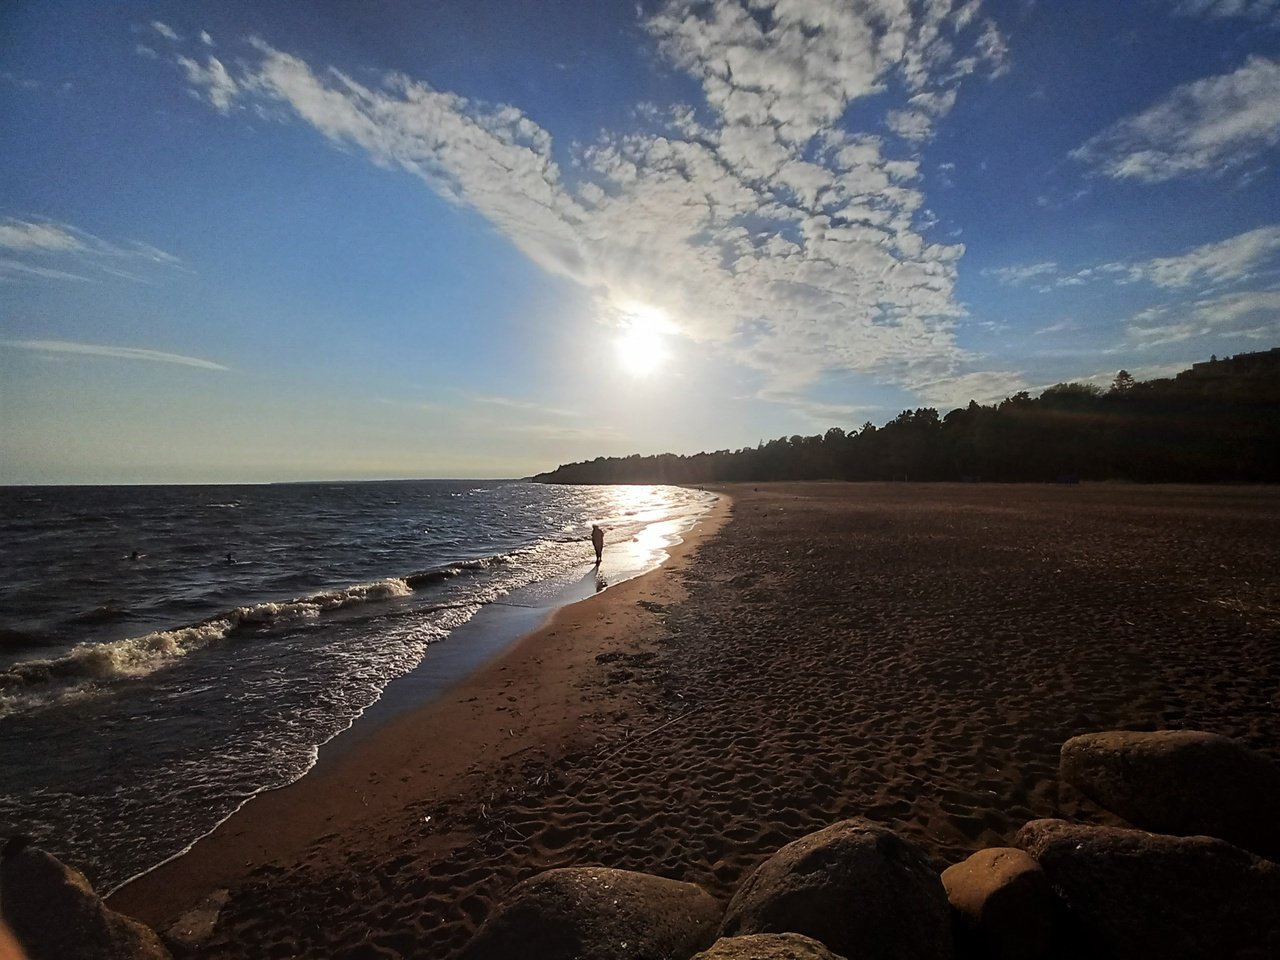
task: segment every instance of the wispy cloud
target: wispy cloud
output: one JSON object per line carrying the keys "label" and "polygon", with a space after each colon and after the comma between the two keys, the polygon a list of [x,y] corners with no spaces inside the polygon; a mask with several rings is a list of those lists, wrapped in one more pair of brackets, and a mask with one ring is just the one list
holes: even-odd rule
{"label": "wispy cloud", "polygon": [[[760,369],[773,387],[798,390],[831,370],[856,370],[909,386],[956,373],[971,359],[955,343],[952,326],[963,311],[952,295],[962,245],[930,241],[915,145],[946,114],[964,77],[998,75],[1008,67],[1004,39],[976,2],[908,5],[892,0],[752,3],[752,11],[732,0],[667,0],[643,23],[662,55],[701,84],[703,110],[681,104],[647,113],[650,130],[622,135],[605,132],[592,144],[574,147],[572,168],[553,160],[551,134],[514,106],[483,104],[397,73],[371,87],[334,68],[321,69],[257,39],[244,59],[178,58],[186,82],[216,109],[232,116],[239,105],[278,119],[298,118],[338,145],[364,151],[377,165],[409,171],[442,196],[483,214],[540,267],[599,292],[599,314],[607,323],[638,303],[664,309],[685,337],[724,344],[741,362]],[[904,113],[893,121],[904,139],[884,138],[889,106],[872,130],[851,131],[845,122],[849,104],[874,97]]]}
{"label": "wispy cloud", "polygon": [[39,82],[29,78],[23,78],[9,71],[0,71],[0,80],[9,83],[26,90],[33,90],[39,88]]}
{"label": "wispy cloud", "polygon": [[1273,26],[1280,25],[1280,0],[1181,0],[1174,9],[1175,16],[1200,16],[1216,19],[1225,19],[1240,18],[1268,24]]}
{"label": "wispy cloud", "polygon": [[140,348],[124,347],[59,340],[0,340],[0,346],[52,355],[65,354],[94,357],[166,363],[219,371],[228,371],[228,367],[214,362],[190,356]]}
{"label": "wispy cloud", "polygon": [[1017,265],[995,268],[984,269],[981,275],[994,277],[1001,285],[1018,286],[1029,282],[1059,275],[1060,269],[1057,263],[1053,261],[1043,261],[1032,264]]}
{"label": "wispy cloud", "polygon": [[9,219],[0,223],[0,247],[21,251],[63,251],[80,250],[84,248],[84,243],[68,228],[52,222],[32,222]]}
{"label": "wispy cloud", "polygon": [[1274,105],[1280,101],[1280,61],[1252,55],[1236,71],[1178,86],[1165,98],[1139,114],[1120,120],[1070,153],[1073,158],[1112,178],[1154,183],[1195,175],[1215,176],[1238,167],[1280,142],[1280,112]]}
{"label": "wispy cloud", "polygon": [[0,258],[0,280],[16,280],[37,278],[47,280],[57,280],[77,282],[92,282],[90,277],[62,270],[27,263],[9,258]]}
{"label": "wispy cloud", "polygon": [[1065,319],[1055,323],[1047,325],[1032,332],[1032,336],[1044,336],[1059,333],[1077,330],[1080,326],[1074,321],[1069,319]]}
{"label": "wispy cloud", "polygon": [[11,251],[15,257],[0,259],[0,278],[62,280],[88,282],[106,275],[137,281],[145,279],[128,268],[149,264],[170,267],[182,267],[180,258],[154,246],[137,241],[110,242],[71,225],[50,220],[24,220],[9,218],[0,221],[0,249]]}
{"label": "wispy cloud", "polygon": [[181,40],[180,35],[171,27],[163,22],[157,20],[151,22],[150,26],[159,35],[172,42],[176,42]]}
{"label": "wispy cloud", "polygon": [[1132,345],[1145,348],[1209,336],[1230,337],[1257,340],[1274,340],[1280,337],[1280,291],[1259,291],[1232,294],[1199,300],[1187,305],[1163,305],[1147,309],[1130,318],[1127,334]]}
{"label": "wispy cloud", "polygon": [[1201,282],[1216,284],[1242,282],[1253,278],[1255,271],[1261,266],[1275,259],[1280,250],[1280,226],[1269,226],[1248,231],[1222,241],[1202,245],[1177,256],[1157,258],[1133,265],[1131,269],[1135,278],[1145,279],[1161,288],[1182,288]]}
{"label": "wispy cloud", "polygon": [[1020,374],[1007,371],[978,371],[940,379],[920,386],[917,391],[931,404],[943,410],[965,406],[972,400],[982,404],[995,403],[1020,391],[1032,389],[1032,385]]}
{"label": "wispy cloud", "polygon": [[494,395],[465,394],[466,399],[476,403],[519,411],[561,417],[582,417],[582,412],[552,407],[537,402]]}
{"label": "wispy cloud", "polygon": [[1198,286],[1203,290],[1256,280],[1265,271],[1274,269],[1280,257],[1280,225],[1271,225],[1250,230],[1229,238],[1204,244],[1174,255],[1141,260],[1111,261],[1071,270],[1051,261],[983,270],[983,275],[995,277],[1001,284],[1012,286],[1029,284],[1041,292],[1098,281],[1127,284],[1144,281],[1158,288],[1174,290]]}

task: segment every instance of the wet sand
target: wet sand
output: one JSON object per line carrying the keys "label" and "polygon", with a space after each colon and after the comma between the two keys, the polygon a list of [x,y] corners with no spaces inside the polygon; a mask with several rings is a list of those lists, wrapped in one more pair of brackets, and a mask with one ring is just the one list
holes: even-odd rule
{"label": "wet sand", "polygon": [[1101,729],[1199,728],[1237,737],[1280,760],[1280,489],[1196,487],[780,484],[730,488],[732,518],[714,536],[692,536],[664,568],[571,607],[438,702],[396,718],[326,769],[253,802],[190,854],[117,893],[113,904],[158,925],[214,887],[233,891],[217,932],[201,956],[450,957],[512,883],[549,867],[592,863],[651,872],[703,884],[723,899],[748,869],[785,842],[837,819],[857,815],[878,819],[922,843],[940,868],[983,846],[1005,843],[1029,819],[1054,815],[1104,824],[1118,822],[1056,783],[1058,746],[1074,734]]}

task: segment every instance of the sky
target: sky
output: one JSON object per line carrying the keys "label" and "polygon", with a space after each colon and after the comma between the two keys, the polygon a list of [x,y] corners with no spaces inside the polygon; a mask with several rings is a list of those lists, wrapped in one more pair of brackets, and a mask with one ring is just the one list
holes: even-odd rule
{"label": "sky", "polygon": [[0,483],[244,482],[393,477],[516,477],[597,456],[734,449],[776,437],[885,422],[903,409],[983,403],[1073,380],[1106,385],[1122,367],[1141,379],[1169,375],[1195,361],[1280,346],[1280,0],[713,0],[248,2],[13,1],[0,14]]}

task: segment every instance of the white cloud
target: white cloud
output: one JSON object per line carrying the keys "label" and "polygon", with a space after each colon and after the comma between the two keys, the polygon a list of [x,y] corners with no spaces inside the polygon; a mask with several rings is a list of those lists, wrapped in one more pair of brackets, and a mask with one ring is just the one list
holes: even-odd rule
{"label": "white cloud", "polygon": [[33,351],[44,354],[66,354],[95,357],[167,363],[212,370],[225,371],[230,369],[222,365],[198,358],[148,349],[112,346],[59,340],[0,340],[0,345],[12,348]]}
{"label": "white cloud", "polygon": [[212,105],[222,113],[228,112],[237,92],[237,86],[222,63],[216,58],[211,56],[207,57],[204,66],[189,57],[181,56],[176,60],[186,73],[188,81],[193,87],[202,91]]}
{"label": "white cloud", "polygon": [[1142,311],[1130,318],[1127,336],[1138,347],[1151,347],[1210,335],[1260,340],[1274,340],[1280,337],[1280,291],[1257,291],[1239,293],[1199,300],[1191,304],[1158,306]]}
{"label": "white cloud", "polygon": [[91,278],[67,271],[26,263],[8,258],[0,258],[0,280],[9,280],[25,278],[36,278],[52,280],[64,280],[82,282],[90,282]]}
{"label": "white cloud", "polygon": [[[113,243],[70,225],[49,220],[23,220],[7,218],[0,222],[0,247],[26,259],[0,258],[0,278],[10,279],[25,278],[84,281],[94,279],[84,273],[107,274],[133,280],[143,279],[122,268],[120,264],[135,264],[141,262],[174,267],[182,265],[180,259],[156,247],[136,241]],[[66,267],[73,267],[85,273],[73,272]],[[58,266],[47,265],[51,257]]]}
{"label": "white cloud", "polygon": [[160,21],[152,21],[150,25],[154,31],[167,40],[174,42],[180,41],[181,37],[175,30],[168,25]]}
{"label": "white cloud", "polygon": [[1250,279],[1257,268],[1273,258],[1280,250],[1280,226],[1270,226],[1249,231],[1225,240],[1200,246],[1178,256],[1157,258],[1130,267],[1133,277],[1145,279],[1162,288],[1184,288],[1196,282],[1216,284],[1244,281]]}
{"label": "white cloud", "polygon": [[1032,332],[1032,336],[1042,336],[1056,333],[1069,332],[1078,329],[1078,324],[1074,321],[1068,319],[1064,319],[1055,323],[1047,325]]}
{"label": "white cloud", "polygon": [[995,277],[1000,284],[1008,286],[1019,286],[1034,280],[1042,280],[1047,277],[1056,276],[1059,272],[1059,265],[1053,261],[1043,261],[1037,263],[1021,265],[1013,265],[1005,267],[984,269],[981,275]]}
{"label": "white cloud", "polygon": [[926,401],[943,412],[959,407],[965,407],[972,400],[982,404],[996,403],[1020,391],[1033,389],[1021,374],[1007,371],[978,371],[939,379],[935,381],[918,385],[916,389]]}
{"label": "white cloud", "polygon": [[1154,183],[1195,175],[1215,176],[1240,166],[1280,142],[1280,62],[1260,56],[1250,56],[1240,68],[1229,74],[1210,77],[1177,87],[1163,100],[1144,111],[1120,121],[1071,152],[1072,157],[1095,168],[1108,177]]}
{"label": "white cloud", "polygon": [[206,46],[212,47],[216,45],[211,35],[206,31],[201,30],[198,36],[200,41]]}
{"label": "white cloud", "polygon": [[41,221],[24,221],[10,218],[0,223],[0,247],[21,251],[70,251],[83,249],[84,244],[71,230],[53,222]]}
{"label": "white cloud", "polygon": [[1202,16],[1215,19],[1241,18],[1274,25],[1280,22],[1280,0],[1183,0],[1175,7],[1174,14],[1182,16]]}
{"label": "white cloud", "polygon": [[1280,254],[1280,224],[1252,229],[1224,240],[1203,244],[1176,255],[1142,260],[1105,262],[1073,271],[1065,270],[1052,261],[982,270],[983,275],[995,277],[1002,285],[1015,286],[1031,283],[1040,293],[1101,280],[1124,284],[1142,281],[1163,289],[1182,289],[1195,285],[1205,289],[1254,280],[1263,269],[1274,264]]}
{"label": "white cloud", "polygon": [[955,343],[951,326],[963,312],[952,296],[961,245],[931,242],[916,156],[896,156],[878,135],[849,131],[839,122],[852,100],[883,91],[893,77],[916,98],[904,105],[940,117],[951,106],[961,77],[1002,69],[1005,53],[996,28],[977,16],[978,4],[936,0],[913,12],[896,0],[851,6],[834,0],[754,1],[750,13],[738,3],[669,1],[645,24],[666,56],[701,82],[710,114],[704,123],[688,105],[637,110],[651,129],[573,147],[573,167],[563,168],[553,156],[551,135],[515,106],[483,104],[395,73],[370,86],[336,69],[322,70],[256,39],[252,55],[229,70],[219,61],[178,60],[192,86],[223,114],[240,102],[279,120],[296,115],[336,145],[361,149],[378,165],[409,171],[446,199],[480,212],[536,263],[595,292],[606,321],[639,303],[663,309],[684,337],[723,344],[739,360],[763,371],[768,387],[783,392],[802,389],[828,370],[856,370],[909,386],[953,374],[970,359]]}

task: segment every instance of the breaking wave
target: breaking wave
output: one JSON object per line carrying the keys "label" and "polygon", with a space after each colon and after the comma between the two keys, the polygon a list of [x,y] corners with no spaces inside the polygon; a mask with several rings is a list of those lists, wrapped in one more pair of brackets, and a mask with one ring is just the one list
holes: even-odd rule
{"label": "breaking wave", "polygon": [[385,602],[407,597],[424,587],[508,561],[501,555],[451,564],[441,568],[359,584],[286,601],[269,601],[238,607],[193,624],[108,642],[81,642],[59,657],[21,661],[0,672],[0,716],[59,699],[51,688],[107,683],[118,679],[145,676],[180,658],[227,638],[239,630],[258,630],[316,619],[325,614],[363,604]]}

